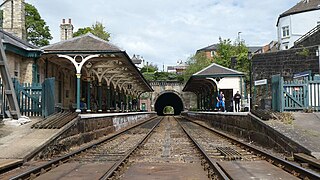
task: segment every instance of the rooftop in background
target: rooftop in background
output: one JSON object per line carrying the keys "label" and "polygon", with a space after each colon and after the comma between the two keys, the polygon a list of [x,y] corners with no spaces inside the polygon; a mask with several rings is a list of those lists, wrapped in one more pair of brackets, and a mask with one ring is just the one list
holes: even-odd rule
{"label": "rooftop in background", "polygon": [[[197,53],[202,52],[206,52],[217,51],[219,44],[213,44],[211,45],[210,45],[206,47],[202,48],[198,50],[197,49]],[[250,52],[254,54],[256,53],[260,53],[264,52],[262,51],[264,46],[247,46],[247,47],[249,51]],[[214,57],[212,56],[214,55],[210,54],[211,57]]]}
{"label": "rooftop in background", "polygon": [[277,25],[278,25],[279,19],[279,18],[287,16],[294,14],[295,14],[308,11],[319,10],[320,8],[320,0],[301,0],[301,1],[291,8],[280,15],[278,19]]}

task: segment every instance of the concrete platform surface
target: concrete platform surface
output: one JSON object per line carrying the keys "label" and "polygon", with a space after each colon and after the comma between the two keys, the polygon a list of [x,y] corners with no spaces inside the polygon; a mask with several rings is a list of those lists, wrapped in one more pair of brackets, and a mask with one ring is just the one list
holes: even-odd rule
{"label": "concrete platform surface", "polygon": [[265,123],[296,142],[303,146],[310,151],[312,156],[317,157],[315,158],[320,159],[320,113],[318,112],[311,113],[293,112],[292,115],[293,113],[294,120],[290,123],[284,123],[277,120],[273,120],[265,121]]}
{"label": "concrete platform surface", "polygon": [[41,119],[38,118],[31,118],[32,122],[19,126],[15,125],[0,123],[0,160],[7,159],[24,159],[31,153],[46,143],[50,139],[54,137],[59,131],[59,129],[31,129],[31,125],[35,123]]}
{"label": "concrete platform surface", "polygon": [[253,179],[272,179],[276,180],[277,179],[281,180],[282,179],[289,180],[300,179],[296,177],[265,161],[235,161],[229,162],[231,161],[227,161],[225,162],[218,162],[219,165],[227,174],[230,179],[244,180]]}
{"label": "concrete platform surface", "polygon": [[126,180],[140,180],[144,179],[153,180],[163,179],[168,180],[202,180],[209,179],[207,175],[207,171],[204,171],[202,165],[200,164],[194,163],[190,164],[186,163],[136,163],[130,167],[124,174],[121,178],[121,179]]}

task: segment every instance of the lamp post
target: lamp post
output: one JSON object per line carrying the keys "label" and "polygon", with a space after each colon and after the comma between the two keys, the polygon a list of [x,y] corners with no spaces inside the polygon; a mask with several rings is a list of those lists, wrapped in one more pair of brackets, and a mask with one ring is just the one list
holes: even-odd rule
{"label": "lamp post", "polygon": [[249,89],[250,93],[249,102],[250,110],[251,112],[252,106],[252,53],[250,52],[248,52],[249,68],[249,73],[250,85]]}

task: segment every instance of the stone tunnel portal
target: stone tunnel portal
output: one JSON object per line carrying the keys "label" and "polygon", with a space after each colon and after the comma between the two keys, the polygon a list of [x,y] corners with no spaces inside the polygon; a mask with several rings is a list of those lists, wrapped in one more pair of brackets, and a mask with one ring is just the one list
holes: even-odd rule
{"label": "stone tunnel portal", "polygon": [[156,114],[162,116],[164,115],[163,111],[166,106],[170,106],[173,107],[174,111],[174,115],[179,115],[184,109],[183,103],[181,98],[176,94],[172,92],[166,92],[168,93],[161,94],[157,99],[155,103],[155,111],[158,113]]}

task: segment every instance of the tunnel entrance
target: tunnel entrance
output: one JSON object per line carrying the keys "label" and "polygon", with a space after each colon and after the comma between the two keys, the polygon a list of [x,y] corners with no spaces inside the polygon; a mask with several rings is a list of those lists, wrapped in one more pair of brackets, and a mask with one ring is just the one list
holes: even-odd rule
{"label": "tunnel entrance", "polygon": [[183,103],[181,98],[176,94],[172,92],[168,92],[160,95],[157,99],[155,103],[155,111],[158,113],[156,114],[161,116],[165,115],[164,112],[165,108],[169,106],[169,107],[171,106],[172,107],[174,111],[173,114],[175,115],[179,115],[184,109]]}

